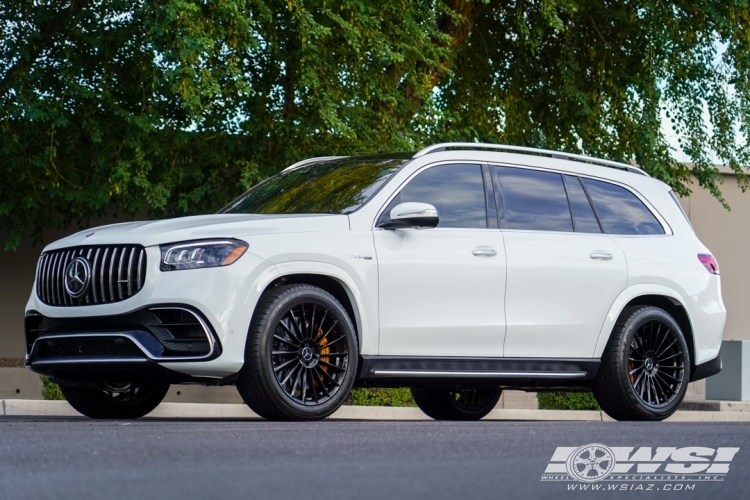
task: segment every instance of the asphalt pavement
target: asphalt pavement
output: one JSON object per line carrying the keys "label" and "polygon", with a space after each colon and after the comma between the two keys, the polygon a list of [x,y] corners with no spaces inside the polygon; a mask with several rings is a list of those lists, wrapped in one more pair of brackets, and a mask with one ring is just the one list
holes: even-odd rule
{"label": "asphalt pavement", "polygon": [[[326,421],[314,423],[278,423],[255,420],[186,420],[94,421],[82,418],[0,417],[0,499],[105,499],[174,500],[199,499],[384,499],[468,499],[665,498],[747,498],[750,493],[750,425],[740,423],[507,422],[429,422]],[[663,475],[614,480],[615,475],[594,483],[565,480],[542,480],[557,447],[577,447],[595,442],[611,447],[670,447],[741,448],[734,456],[725,475],[689,476]]]}

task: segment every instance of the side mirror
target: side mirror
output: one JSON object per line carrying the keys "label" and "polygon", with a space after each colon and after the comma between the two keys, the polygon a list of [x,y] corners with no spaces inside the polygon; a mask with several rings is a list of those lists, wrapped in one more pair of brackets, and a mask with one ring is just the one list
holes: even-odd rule
{"label": "side mirror", "polygon": [[424,229],[428,229],[436,227],[439,222],[438,210],[432,205],[424,203],[414,202],[407,202],[399,204],[391,210],[390,214],[391,222],[379,225],[379,227],[386,229],[401,229],[405,228]]}

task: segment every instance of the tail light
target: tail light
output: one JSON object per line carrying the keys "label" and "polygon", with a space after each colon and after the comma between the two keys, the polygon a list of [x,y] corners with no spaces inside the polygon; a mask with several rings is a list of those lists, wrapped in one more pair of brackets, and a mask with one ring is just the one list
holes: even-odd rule
{"label": "tail light", "polygon": [[708,272],[712,274],[718,275],[720,274],[719,270],[719,266],[717,261],[715,257],[709,254],[698,254],[698,258],[704,266],[708,271]]}

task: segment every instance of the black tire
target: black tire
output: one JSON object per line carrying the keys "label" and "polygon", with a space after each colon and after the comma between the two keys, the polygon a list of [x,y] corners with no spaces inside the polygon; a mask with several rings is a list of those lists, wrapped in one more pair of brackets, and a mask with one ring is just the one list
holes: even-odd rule
{"label": "black tire", "polygon": [[237,380],[237,388],[244,401],[254,412],[268,420],[303,421],[319,420],[328,417],[342,405],[350,391],[356,375],[358,360],[358,343],[355,329],[344,307],[330,294],[321,288],[310,285],[288,285],[275,288],[263,297],[256,308],[248,336],[245,354],[245,362]]}
{"label": "black tire", "polygon": [[63,385],[59,387],[70,405],[81,414],[94,419],[136,419],[148,414],[160,404],[169,389],[169,384],[165,383],[137,384],[110,383],[102,382],[99,387],[78,387]]}
{"label": "black tire", "polygon": [[436,420],[472,421],[479,420],[488,414],[497,404],[502,393],[501,389],[454,390],[439,388],[411,388],[412,395],[419,408],[427,415]]}
{"label": "black tire", "polygon": [[690,373],[690,356],[688,346],[678,323],[665,310],[652,306],[634,306],[625,309],[618,320],[602,357],[602,362],[593,384],[593,394],[604,411],[614,419],[624,421],[661,421],[672,415],[678,408],[686,394]]}

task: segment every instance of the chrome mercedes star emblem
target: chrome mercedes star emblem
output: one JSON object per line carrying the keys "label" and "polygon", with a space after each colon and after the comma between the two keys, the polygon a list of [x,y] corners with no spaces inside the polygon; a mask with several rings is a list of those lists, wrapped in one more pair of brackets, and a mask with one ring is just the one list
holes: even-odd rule
{"label": "chrome mercedes star emblem", "polygon": [[309,347],[304,347],[302,351],[302,356],[304,361],[309,361],[312,359],[314,354],[312,349]]}
{"label": "chrome mercedes star emblem", "polygon": [[67,292],[71,297],[76,299],[85,295],[90,285],[91,269],[89,262],[82,256],[74,259],[68,264],[65,271],[64,284]]}

